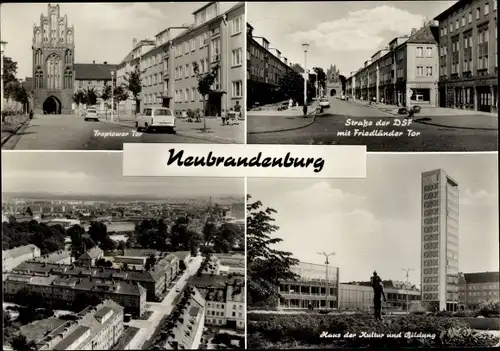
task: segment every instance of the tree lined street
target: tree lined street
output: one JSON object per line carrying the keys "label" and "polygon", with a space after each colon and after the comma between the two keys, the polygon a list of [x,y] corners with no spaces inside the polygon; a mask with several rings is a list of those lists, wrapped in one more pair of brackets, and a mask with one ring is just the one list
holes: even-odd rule
{"label": "tree lined street", "polygon": [[[416,122],[421,118],[424,121],[433,117],[418,113],[414,121],[407,121],[408,125],[404,126],[404,116],[396,116],[383,110],[350,101],[345,101],[330,97],[330,108],[325,109],[324,113],[317,116],[313,124],[296,130],[279,132],[261,133],[267,123],[272,131],[274,116],[262,113],[255,117],[249,112],[248,134],[247,142],[254,144],[312,144],[367,145],[368,151],[497,151],[497,142],[498,130],[493,124],[491,129],[467,127],[463,128],[458,125],[454,127],[444,127]],[[401,136],[364,136],[360,135],[374,130],[384,132],[401,132]],[[471,119],[478,118],[488,119],[489,117],[472,115],[467,117]],[[401,125],[395,125],[395,119],[402,121]],[[377,121],[382,121],[384,125],[377,125]],[[258,131],[251,125],[259,125]],[[453,120],[454,116],[450,116],[448,120]]]}

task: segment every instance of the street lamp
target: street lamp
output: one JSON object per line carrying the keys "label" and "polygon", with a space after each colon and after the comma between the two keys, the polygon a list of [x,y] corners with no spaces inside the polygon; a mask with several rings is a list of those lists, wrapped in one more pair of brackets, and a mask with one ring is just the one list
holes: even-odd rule
{"label": "street lamp", "polygon": [[113,123],[114,119],[114,81],[115,71],[113,70],[111,70],[111,107],[112,111],[111,112],[111,120]]}
{"label": "street lamp", "polygon": [[408,298],[409,282],[409,273],[415,269],[409,268],[407,269],[401,269],[406,272],[406,305],[407,315],[409,312]]}
{"label": "street lamp", "polygon": [[318,252],[318,254],[323,256],[325,257],[326,273],[325,271],[326,279],[326,292],[325,301],[326,309],[328,309],[328,304],[329,286],[329,277],[328,273],[329,257],[334,256],[335,254],[335,252],[330,253],[328,254],[324,252]]}
{"label": "street lamp", "polygon": [[310,44],[306,43],[304,43],[302,44],[304,51],[304,111],[305,113],[303,114],[307,115],[307,75],[308,77],[307,70],[307,54]]}
{"label": "street lamp", "polygon": [[7,42],[1,41],[0,42],[0,95],[1,93],[0,99],[0,103],[1,107],[0,108],[0,112],[2,120],[3,123],[4,121],[3,109],[4,103],[4,62],[3,56],[4,58],[4,53]]}

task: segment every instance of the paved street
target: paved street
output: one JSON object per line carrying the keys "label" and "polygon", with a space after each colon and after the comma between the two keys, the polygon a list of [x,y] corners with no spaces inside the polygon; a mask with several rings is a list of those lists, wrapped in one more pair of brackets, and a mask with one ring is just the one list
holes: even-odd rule
{"label": "paved street", "polygon": [[[261,130],[265,129],[264,124],[269,124],[270,131],[277,126],[270,120],[276,116],[251,116],[251,111],[248,118],[249,124],[247,142],[255,144],[327,144],[350,145],[367,145],[367,151],[415,151],[498,151],[497,141],[498,129],[494,130],[455,127],[443,127],[406,120],[402,117],[396,117],[384,111],[350,101],[348,102],[337,99],[331,99],[331,108],[325,110],[324,114],[317,117],[314,123],[306,127],[290,131],[251,134],[253,129],[249,126],[259,125]],[[487,118],[491,120],[494,117],[488,117],[471,115],[467,118]],[[435,118],[419,114],[416,119]],[[386,135],[376,137],[384,131]],[[405,122],[411,124],[403,126]]]}
{"label": "paved street", "polygon": [[[109,150],[122,150],[123,143],[212,143],[215,141],[203,140],[185,136],[170,134],[162,132],[148,133],[144,133],[139,136],[134,136],[135,128],[122,125],[100,122],[84,121],[82,117],[71,115],[41,115],[36,117],[26,125],[3,146],[3,150]],[[96,131],[103,133],[116,133],[120,136],[110,136],[106,137],[102,134],[96,133]]]}
{"label": "paved street", "polygon": [[164,299],[160,303],[152,302],[147,302],[147,310],[154,311],[147,321],[139,320],[133,320],[129,322],[129,325],[135,327],[140,328],[139,332],[134,337],[129,344],[128,349],[134,350],[140,350],[146,341],[150,339],[161,320],[164,316],[170,314],[173,308],[173,302],[179,293],[175,290],[182,290],[186,284],[187,280],[196,273],[203,260],[203,256],[197,256],[189,263],[185,272],[177,282],[175,286],[170,290]]}

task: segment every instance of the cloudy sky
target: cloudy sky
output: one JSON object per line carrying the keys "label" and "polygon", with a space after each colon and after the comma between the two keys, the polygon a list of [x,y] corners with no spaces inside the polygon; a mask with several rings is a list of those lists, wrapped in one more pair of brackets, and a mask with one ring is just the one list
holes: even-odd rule
{"label": "cloudy sky", "polygon": [[187,177],[183,178],[169,177],[122,177],[122,152],[2,152],[2,192],[35,193],[39,192],[56,194],[93,195],[107,196],[132,195],[150,196],[150,200],[164,197],[231,196],[244,197],[244,178],[203,178]]}
{"label": "cloudy sky", "polygon": [[270,47],[279,49],[292,63],[304,64],[304,53],[301,43],[309,42],[308,67],[318,66],[326,69],[334,63],[347,78],[350,72],[356,70],[379,49],[387,45],[393,38],[410,33],[412,28],[420,28],[424,18],[432,19],[457,1],[350,1],[326,2],[285,2],[247,2],[247,20],[254,28],[255,35],[266,37],[270,42]]}
{"label": "cloudy sky", "polygon": [[421,210],[420,199],[421,173],[440,168],[459,183],[460,201],[460,241],[459,260],[460,270],[465,272],[498,271],[499,262],[498,221],[498,163],[496,154],[407,154],[395,155],[367,154],[367,179],[322,180],[298,179],[248,179],[247,191],[252,197],[251,201],[259,200],[278,211],[275,215],[276,223],[280,228],[274,235],[285,240],[277,247],[292,252],[300,261],[321,264],[325,261],[317,252],[336,252],[330,264],[340,267],[340,281],[367,280],[375,269],[385,279],[405,280],[404,268],[414,268],[409,281],[418,286],[420,282],[420,220]]}
{"label": "cloudy sky", "polygon": [[[154,35],[168,27],[179,26],[193,23],[192,12],[206,4],[207,2],[132,2],[128,3],[60,3],[61,16],[67,14],[69,24],[75,27],[75,62],[80,63],[105,62],[119,64],[132,48],[133,38],[142,39],[154,39]],[[3,3],[1,11],[1,25],[2,41],[8,42],[5,55],[18,62],[17,78],[32,77],[32,50],[33,26],[35,22],[39,26],[41,14],[47,15],[47,3]],[[228,10],[235,2],[220,3],[221,12]]]}

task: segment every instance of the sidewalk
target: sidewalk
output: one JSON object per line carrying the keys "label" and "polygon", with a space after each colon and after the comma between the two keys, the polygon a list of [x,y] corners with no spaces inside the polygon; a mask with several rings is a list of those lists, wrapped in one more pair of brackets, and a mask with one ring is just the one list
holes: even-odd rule
{"label": "sidewalk", "polygon": [[[449,108],[425,106],[421,106],[421,110],[414,118],[415,122],[449,128],[488,130],[498,130],[498,114],[485,112]],[[366,101],[355,100],[354,103],[377,109],[400,118],[404,116],[397,114],[399,107],[393,105],[388,105],[380,103],[371,105]]]}
{"label": "sidewalk", "polygon": [[15,115],[13,116],[9,116],[5,117],[5,123],[2,123],[1,128],[1,144],[2,146],[14,135],[29,121],[29,115]]}
{"label": "sidewalk", "polygon": [[[204,124],[202,118],[200,122],[187,122],[186,120],[179,118],[176,119],[176,134],[178,135],[190,137],[207,141],[211,141],[215,143],[235,143],[240,144],[244,143],[244,136],[245,120],[239,120],[238,124],[226,125],[222,126],[222,120],[218,117],[206,117],[206,123],[207,131],[203,131]],[[114,123],[109,120],[101,120],[101,122],[122,125],[120,126],[135,128],[135,116],[122,116],[118,122],[116,115]]]}
{"label": "sidewalk", "polygon": [[248,117],[247,126],[247,134],[254,134],[269,133],[295,130],[304,128],[314,123],[315,123],[317,103],[314,103],[308,107],[308,118],[305,118],[302,111],[302,107],[281,111],[271,110],[249,111],[247,113]]}

